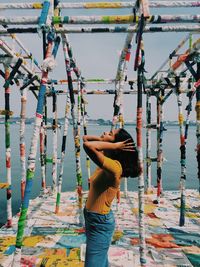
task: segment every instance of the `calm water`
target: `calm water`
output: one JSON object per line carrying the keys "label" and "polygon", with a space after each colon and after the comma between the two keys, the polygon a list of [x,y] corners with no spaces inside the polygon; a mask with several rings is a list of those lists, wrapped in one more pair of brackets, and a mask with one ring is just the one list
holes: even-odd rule
{"label": "calm water", "polygon": [[[166,190],[177,190],[179,186],[180,170],[179,133],[179,128],[174,126],[172,127],[167,127],[167,131],[164,132],[163,147],[165,160],[163,164],[163,188]],[[14,215],[19,209],[20,205],[20,169],[19,146],[19,125],[11,125],[11,156],[12,176],[12,199],[13,211]],[[63,191],[71,191],[75,190],[76,185],[75,158],[72,134],[72,128],[70,125],[67,140],[67,147],[63,180]],[[196,142],[195,127],[190,127],[187,145],[187,179],[186,184],[187,188],[198,188],[197,169],[196,154],[195,150]],[[5,148],[4,125],[0,125],[0,138],[1,142],[0,151],[0,182],[6,182],[5,159]],[[31,198],[35,198],[39,194],[41,182],[40,167],[40,162],[37,160],[35,176],[31,194]],[[0,190],[0,224],[5,223],[6,217],[6,190]],[[107,126],[95,126],[90,125],[88,128],[88,134],[100,134],[104,131],[108,131],[111,127]],[[83,184],[83,188],[87,190],[87,172],[85,164],[85,155],[83,150],[81,154],[82,164]],[[26,133],[27,155],[29,152],[33,126],[28,124],[26,127]],[[152,130],[152,156],[156,156],[156,131]],[[137,190],[137,179],[128,179],[128,190]],[[52,152],[52,135],[51,131],[48,131],[48,156],[50,156]],[[49,164],[47,168],[47,185],[52,185],[51,170],[51,164]],[[156,182],[156,163],[152,163],[153,183],[155,186]],[[135,139],[135,126],[127,126],[126,129],[132,134]],[[62,138],[62,130],[60,130],[58,136],[59,142]],[[60,145],[59,143],[58,155],[60,156]],[[92,163],[92,171],[95,167]],[[145,137],[144,139],[144,148],[145,146]],[[143,150],[144,156],[145,154],[145,150]],[[58,174],[59,172],[59,166],[58,168]]]}

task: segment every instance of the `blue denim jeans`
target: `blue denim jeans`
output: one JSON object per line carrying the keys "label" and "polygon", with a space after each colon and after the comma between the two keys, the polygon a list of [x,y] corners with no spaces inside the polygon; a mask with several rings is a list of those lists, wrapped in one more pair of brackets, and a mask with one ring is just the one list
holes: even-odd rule
{"label": "blue denim jeans", "polygon": [[86,248],[85,267],[108,267],[108,250],[111,243],[112,236],[115,228],[115,221],[114,216],[112,211],[105,215],[92,212],[88,211],[85,207],[84,212],[85,221],[86,237]]}

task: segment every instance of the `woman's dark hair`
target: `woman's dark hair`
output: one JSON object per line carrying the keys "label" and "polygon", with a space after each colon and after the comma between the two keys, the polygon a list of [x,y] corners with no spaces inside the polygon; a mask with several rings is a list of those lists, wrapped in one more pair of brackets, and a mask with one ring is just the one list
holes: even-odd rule
{"label": "woman's dark hair", "polygon": [[113,142],[119,142],[124,141],[128,139],[133,142],[134,146],[134,151],[117,151],[113,153],[113,159],[115,159],[119,161],[121,163],[123,172],[122,175],[122,176],[127,177],[138,177],[141,171],[139,164],[138,156],[138,152],[134,141],[132,137],[125,129],[121,128],[117,134],[115,136],[115,141]]}

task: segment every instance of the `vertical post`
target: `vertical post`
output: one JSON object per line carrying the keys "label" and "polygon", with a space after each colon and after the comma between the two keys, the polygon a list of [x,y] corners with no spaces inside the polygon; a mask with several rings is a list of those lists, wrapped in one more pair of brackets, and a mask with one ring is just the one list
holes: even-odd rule
{"label": "vertical post", "polygon": [[162,144],[163,128],[163,111],[161,101],[161,93],[159,92],[157,96],[157,199],[152,203],[157,204],[159,204],[162,191],[162,172],[163,154]]}
{"label": "vertical post", "polygon": [[[82,205],[82,173],[81,169],[80,150],[80,134],[81,118],[83,95],[83,84],[81,75],[80,71],[76,65],[75,61],[73,58],[72,50],[68,41],[66,35],[62,34],[62,39],[63,49],[65,61],[66,71],[68,80],[68,84],[69,96],[71,104],[71,113],[73,125],[73,129],[75,145],[76,166],[77,184],[77,189],[79,202],[79,206],[81,209]],[[72,71],[71,73],[72,68],[78,80],[78,102],[77,106],[78,110],[78,117],[76,122],[75,111],[75,101],[73,89],[72,76]],[[84,132],[86,133],[87,129],[86,128],[85,112],[85,109],[84,112],[83,118],[84,122]],[[89,157],[87,159],[87,164],[88,174],[90,177],[90,169],[89,162],[90,164]],[[59,177],[59,188],[61,188],[62,181],[62,177],[61,177]],[[57,6],[58,2],[59,1],[55,0],[55,6]],[[58,202],[60,202],[59,198],[59,194],[57,194],[57,196]],[[63,174],[61,173],[60,172],[60,176]]]}
{"label": "vertical post", "polygon": [[151,167],[151,157],[150,153],[151,149],[151,108],[150,97],[150,93],[151,92],[147,91],[146,98],[146,189],[147,193],[150,192],[152,185]]}
{"label": "vertical post", "polygon": [[26,156],[25,137],[25,120],[26,112],[27,94],[27,88],[23,88],[25,89],[21,90],[21,104],[20,123],[20,153],[21,171],[21,199],[23,202],[25,189],[26,173]]}
{"label": "vertical post", "polygon": [[150,16],[149,4],[149,1],[147,0],[136,0],[135,5],[135,9],[137,12],[140,8],[140,13],[142,13],[146,19],[147,18]]}
{"label": "vertical post", "polygon": [[78,91],[77,100],[77,130],[75,133],[75,139],[76,157],[76,164],[77,182],[77,190],[78,194],[79,206],[81,209],[82,205],[82,172],[81,167],[80,150],[80,139],[81,121],[81,86],[80,77],[78,80],[77,87]]}
{"label": "vertical post", "polygon": [[56,206],[55,213],[59,213],[60,200],[61,196],[62,182],[63,173],[64,169],[64,162],[66,147],[66,142],[68,131],[69,122],[69,118],[70,102],[69,95],[67,94],[66,98],[65,115],[64,129],[63,134],[62,141],[61,156],[60,169],[58,183],[57,187],[57,191]]}
{"label": "vertical post", "polygon": [[[198,83],[196,90],[196,108],[195,106],[196,114],[196,129],[197,145],[196,149],[197,153],[196,159],[197,158],[198,169],[198,173],[197,173],[199,181],[199,194],[200,192],[200,84]],[[200,78],[200,63],[197,63],[197,82]]]}
{"label": "vertical post", "polygon": [[53,132],[53,152],[52,169],[52,174],[53,182],[52,191],[55,192],[56,192],[57,182],[57,131],[58,127],[57,114],[57,97],[55,92],[53,92],[53,122],[52,126]]}
{"label": "vertical post", "polygon": [[179,129],[180,135],[180,157],[181,169],[180,184],[181,198],[180,213],[179,226],[184,226],[185,222],[185,191],[186,171],[186,166],[185,162],[186,158],[186,148],[185,144],[184,125],[184,121],[182,105],[182,96],[180,92],[180,77],[176,76],[175,78],[176,84],[176,92],[177,96],[178,112]]}
{"label": "vertical post", "polygon": [[42,11],[41,12],[38,22],[39,27],[42,28],[46,27],[46,26],[48,23],[48,14],[52,11],[48,10],[50,9],[50,6],[51,4],[49,0],[45,0],[43,3]]}
{"label": "vertical post", "polygon": [[120,111],[120,107],[122,103],[123,91],[124,83],[127,70],[127,63],[130,59],[132,44],[134,33],[128,33],[126,37],[125,43],[122,51],[120,57],[119,61],[118,66],[117,72],[115,80],[115,94],[114,103],[113,105],[114,109],[112,123],[111,130],[115,128],[116,124],[119,120],[118,116],[119,116]]}
{"label": "vertical post", "polygon": [[[45,94],[44,98],[44,102],[43,115],[44,113],[43,119],[41,123],[40,134],[40,155],[41,173],[41,189],[43,192],[46,188],[46,160],[47,142],[47,131],[45,126],[47,126],[47,98]],[[42,31],[43,43],[43,59],[45,59],[46,51],[47,47],[46,40],[46,34],[45,30]]]}
{"label": "vertical post", "polygon": [[[184,136],[185,140],[185,144],[186,146],[188,136],[188,132],[190,120],[190,114],[192,110],[192,102],[194,95],[196,92],[196,88],[193,88],[193,90],[188,92],[187,95],[189,99],[188,100],[188,104],[186,108],[187,112],[185,126],[185,131]],[[188,85],[188,89],[191,89],[191,85],[193,78],[191,78],[190,80],[189,78]]]}
{"label": "vertical post", "polygon": [[43,129],[43,155],[42,155],[44,160],[43,164],[44,164],[43,168],[44,167],[42,181],[44,181],[45,182],[41,185],[45,186],[41,188],[45,189],[46,187],[46,178],[47,164],[46,166],[47,160],[47,146],[48,142],[47,127],[48,115],[47,98],[46,94],[45,93],[44,99],[43,116],[44,116],[42,121]]}
{"label": "vertical post", "polygon": [[[6,177],[9,188],[8,186],[7,191],[7,222],[6,226],[9,227],[13,226],[12,225],[12,199],[11,180],[11,156],[10,137],[10,91],[9,82],[7,87],[6,85],[5,87],[5,135],[6,155]],[[5,84],[7,84],[10,74],[8,66],[5,66]]]}
{"label": "vertical post", "polygon": [[[85,106],[86,108],[86,102],[84,98],[83,89],[83,84],[81,87],[81,103],[82,105],[81,110],[82,114],[83,124],[84,135],[87,135],[87,123],[86,116],[87,114]],[[88,190],[90,187],[90,178],[91,174],[90,167],[90,159],[88,155],[86,153],[86,164],[88,179]]]}
{"label": "vertical post", "polygon": [[139,215],[139,230],[140,250],[140,262],[141,266],[146,266],[145,250],[146,250],[145,238],[145,234],[144,213],[144,182],[143,165],[143,161],[142,140],[142,96],[143,76],[143,67],[141,64],[138,68],[137,77],[137,86],[138,90],[137,97],[137,124],[136,128],[137,134],[137,146],[139,159],[139,163],[141,171],[141,172],[138,178],[138,195]]}
{"label": "vertical post", "polygon": [[[81,112],[82,106],[82,100],[84,84],[83,79],[81,76],[81,74],[80,70],[75,63],[75,61],[73,57],[72,49],[68,42],[67,41],[68,54],[70,61],[70,66],[73,67],[73,70],[76,76],[78,81],[77,86],[78,90],[77,103],[77,115],[78,113],[77,120],[77,130],[75,140],[76,156],[76,160],[77,180],[77,189],[79,201],[79,206],[81,209],[82,205],[82,172],[81,167],[80,148],[80,138],[81,122],[82,110]],[[90,169],[88,167],[88,174],[90,173]],[[89,161],[89,156],[87,159],[87,164]],[[85,125],[85,130],[86,128],[86,123]]]}
{"label": "vertical post", "polygon": [[42,123],[41,121],[40,136],[40,156],[41,172],[41,189],[44,191],[46,187],[46,164],[45,141],[46,133],[45,135],[46,130],[44,128],[44,117]]}
{"label": "vertical post", "polygon": [[[80,73],[78,72],[76,73],[78,81],[78,85],[77,83],[78,89],[78,117],[76,122],[75,109],[75,99],[73,89],[72,77],[72,73],[71,68],[75,65],[70,63],[72,63],[70,59],[72,58],[72,51],[67,40],[67,39],[66,35],[62,34],[63,51],[64,53],[65,63],[68,82],[68,88],[70,97],[71,107],[71,112],[73,127],[74,138],[75,146],[76,166],[77,185],[77,189],[79,202],[79,206],[81,209],[82,203],[82,176],[80,158],[80,122],[81,110],[81,106],[80,85],[81,87],[80,80]],[[76,69],[74,68],[74,71],[79,71]]]}
{"label": "vertical post", "polygon": [[124,196],[127,197],[128,190],[127,179],[125,176],[124,181]]}
{"label": "vertical post", "polygon": [[191,52],[192,48],[193,38],[192,37],[192,33],[190,33],[189,36],[189,49]]}
{"label": "vertical post", "polygon": [[[42,75],[40,88],[38,96],[38,100],[35,119],[35,123],[32,137],[30,151],[28,159],[28,166],[26,178],[26,184],[24,198],[21,207],[21,211],[18,223],[18,228],[16,240],[16,248],[15,253],[12,264],[12,267],[18,266],[20,265],[21,251],[22,244],[23,240],[24,230],[26,223],[28,209],[33,180],[35,173],[36,158],[38,142],[41,124],[43,117],[43,112],[44,98],[46,91],[46,85],[48,77],[48,69],[42,71]],[[51,55],[55,57],[57,53],[60,39],[58,37],[53,50],[52,50],[54,35],[53,33],[48,33],[48,43],[45,58],[49,58]]]}
{"label": "vertical post", "polygon": [[[111,130],[113,130],[116,126],[117,122],[119,122],[119,127],[122,128],[124,127],[123,108],[123,94],[124,84],[126,76],[127,70],[127,64],[130,60],[132,44],[134,33],[128,33],[126,37],[125,43],[122,51],[120,57],[117,70],[115,85],[115,96],[113,105],[114,109],[112,121]],[[127,195],[127,179],[125,176],[124,181],[125,185],[124,188],[126,191],[125,190],[124,194]],[[117,194],[117,198],[118,204],[120,203],[120,185]]]}
{"label": "vertical post", "polygon": [[[143,162],[142,139],[142,92],[143,86],[145,58],[144,49],[144,45],[142,37],[143,31],[145,24],[145,18],[142,12],[138,26],[136,41],[137,45],[134,64],[134,70],[137,71],[137,90],[138,88],[137,97],[137,124],[136,128],[137,134],[137,143],[139,162],[141,172],[138,178],[138,203],[139,209],[138,207],[139,213],[139,230],[140,250],[140,262],[141,266],[146,266],[146,257],[145,253],[146,248],[145,237],[145,232],[144,209],[144,172]],[[140,3],[140,0],[137,0],[135,6],[136,11]],[[143,11],[144,13],[144,8]],[[140,57],[141,54],[141,59]]]}

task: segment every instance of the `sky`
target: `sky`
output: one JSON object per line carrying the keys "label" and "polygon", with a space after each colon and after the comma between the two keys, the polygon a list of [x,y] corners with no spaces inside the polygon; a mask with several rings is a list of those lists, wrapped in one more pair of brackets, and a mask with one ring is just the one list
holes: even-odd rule
{"label": "sky", "polygon": [[[103,33],[99,34],[69,34],[68,36],[77,65],[80,69],[83,77],[87,79],[93,78],[114,79],[116,75],[118,62],[120,53],[124,45],[127,33]],[[149,78],[163,63],[174,49],[188,33],[145,33],[144,36],[146,77]],[[89,118],[93,119],[97,118],[112,119],[114,95],[106,95],[102,96],[96,95],[87,95],[86,98],[88,102],[87,111]],[[41,65],[42,62],[42,37],[38,34],[20,34],[18,37],[24,45],[34,56]],[[131,14],[131,9],[117,9],[115,10],[63,10],[62,15],[74,14],[75,15],[87,15],[96,14],[100,15],[107,14]],[[136,118],[136,95],[124,95],[124,117],[126,121],[134,121]],[[61,44],[56,60],[56,67],[50,75],[51,79],[66,79],[63,51]],[[174,94],[164,106],[164,120],[178,120],[178,113],[177,100]],[[151,14],[196,14],[199,12],[198,8],[175,8],[155,9],[151,8]],[[11,86],[10,107],[14,112],[14,116],[20,116],[20,97],[19,88]],[[19,10],[0,11],[0,16],[30,16],[39,15],[41,11]],[[134,62],[136,45],[134,36],[134,41],[132,49],[131,59],[128,65],[127,78],[130,80],[135,79],[137,74],[134,70]],[[36,109],[36,99],[29,91],[27,106],[27,117],[33,117]],[[62,95],[58,97],[58,117],[64,117],[65,97]],[[114,89],[114,85],[96,85],[87,85],[87,89]],[[156,99],[152,96],[152,120],[156,121]],[[4,90],[0,91],[0,109],[4,109]],[[52,101],[48,98],[48,113],[50,117],[52,116],[51,109]],[[194,107],[195,103],[193,99],[193,110],[190,118],[194,121],[196,116]],[[187,97],[183,95],[184,109],[187,104]],[[143,98],[144,114],[143,118],[145,119],[145,95]],[[3,90],[3,80],[0,76],[0,85]],[[12,44],[11,38],[2,38]],[[18,0],[10,0],[11,3],[22,2]],[[183,51],[189,47],[187,43]],[[5,1],[0,0],[0,3],[4,3]],[[195,40],[198,35],[194,35]],[[78,2],[87,2],[85,1],[75,1]],[[63,2],[72,2],[66,0]],[[66,86],[61,88],[67,88]]]}

